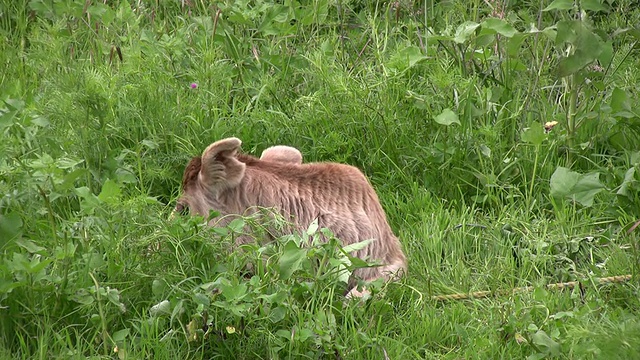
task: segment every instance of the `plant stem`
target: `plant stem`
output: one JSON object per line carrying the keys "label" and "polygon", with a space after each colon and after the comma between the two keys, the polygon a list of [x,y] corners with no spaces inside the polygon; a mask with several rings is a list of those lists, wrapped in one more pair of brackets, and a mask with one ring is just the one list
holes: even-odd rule
{"label": "plant stem", "polygon": [[93,274],[89,271],[89,275],[92,279],[94,283],[96,292],[96,302],[97,300],[99,314],[102,328],[102,337],[103,345],[105,353],[105,357],[109,355],[109,344],[106,342],[109,337],[107,327],[106,319],[105,318],[101,300],[100,293],[100,288],[99,284]]}
{"label": "plant stem", "polygon": [[530,185],[528,197],[529,204],[528,205],[529,210],[531,211],[533,206],[533,201],[531,200],[533,197],[534,186],[537,173],[538,163],[539,157],[540,145],[536,145],[535,148],[535,152],[534,163],[532,173],[532,177],[530,181]]}
{"label": "plant stem", "polygon": [[577,101],[578,93],[576,83],[576,74],[573,74],[568,81],[569,82],[568,86],[570,98],[569,99],[569,106],[567,112],[567,136],[568,134],[567,143],[568,148],[567,151],[567,167],[571,168],[572,162],[572,152],[574,139],[576,128],[575,118],[577,106]]}

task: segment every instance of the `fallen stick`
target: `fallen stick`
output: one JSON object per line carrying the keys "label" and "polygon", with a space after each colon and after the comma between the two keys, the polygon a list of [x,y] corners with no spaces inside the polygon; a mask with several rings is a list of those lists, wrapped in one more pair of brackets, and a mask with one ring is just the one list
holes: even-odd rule
{"label": "fallen stick", "polygon": [[[470,293],[460,293],[445,295],[440,295],[432,296],[432,300],[440,301],[459,300],[484,298],[492,296],[499,296],[532,291],[536,288],[533,286],[528,286],[524,287],[520,287],[505,291],[505,290],[499,291],[478,291]],[[584,288],[581,281],[574,281],[570,282],[566,282],[547,284],[546,288],[551,290],[572,289],[578,286],[582,289]],[[628,281],[632,279],[632,275],[621,275],[619,276],[614,276],[594,279],[598,284],[615,283],[620,283]]]}

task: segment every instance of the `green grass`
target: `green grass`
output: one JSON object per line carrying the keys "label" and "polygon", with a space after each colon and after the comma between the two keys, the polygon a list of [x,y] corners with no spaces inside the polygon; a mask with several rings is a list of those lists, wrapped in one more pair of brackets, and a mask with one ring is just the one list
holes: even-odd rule
{"label": "green grass", "polygon": [[[65,0],[18,2],[0,1],[0,133],[0,359],[103,358],[157,359],[198,358],[493,359],[499,358],[640,359],[640,299],[638,230],[626,232],[640,217],[640,110],[637,103],[640,61],[636,47],[640,12],[628,1],[614,2],[605,13],[588,8],[582,22],[574,9],[548,10],[534,2],[506,2],[503,19],[488,20],[493,12],[484,1],[407,2],[315,1],[296,7],[271,1],[232,1],[215,5],[200,1],[140,1],[136,5]],[[307,161],[333,161],[356,165],[369,176],[409,259],[409,275],[398,284],[374,284],[375,297],[364,304],[344,303],[336,264],[343,260],[334,242],[301,251],[289,238],[231,253],[233,229],[205,229],[199,219],[167,220],[178,193],[184,165],[211,143],[229,135],[242,139],[244,151],[256,155],[271,145],[284,144],[299,148]],[[531,285],[534,290],[480,299],[437,302],[431,296],[489,290],[504,292]],[[544,284],[581,280],[583,289],[548,290]],[[633,274],[629,282],[596,285],[595,278]],[[547,134],[542,124],[556,120],[559,124]],[[254,263],[254,277],[246,277],[246,263]]]}

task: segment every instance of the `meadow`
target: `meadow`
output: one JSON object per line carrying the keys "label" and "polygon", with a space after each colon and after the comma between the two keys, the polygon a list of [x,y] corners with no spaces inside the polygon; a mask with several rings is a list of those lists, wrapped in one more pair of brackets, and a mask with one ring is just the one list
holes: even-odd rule
{"label": "meadow", "polygon": [[[640,81],[640,8],[632,0],[433,0],[411,1],[321,0],[305,1],[245,0],[138,0],[134,1],[0,0],[0,359],[640,359],[640,182],[640,108],[637,94]],[[242,139],[244,152],[256,155],[271,145],[284,144],[300,148],[305,162],[328,161],[352,164],[367,174],[408,257],[409,274],[399,283],[373,283],[371,300],[344,302],[344,271],[367,265],[347,256],[337,240],[301,248],[299,244],[327,232],[316,228],[266,244],[263,225],[248,217],[223,228],[205,227],[203,217],[169,217],[178,196],[184,166],[210,143],[231,135]],[[230,251],[234,237],[250,224],[258,241],[241,252]],[[570,281],[574,286],[546,286]],[[457,293],[461,299],[438,298]],[[469,294],[486,291],[480,299]]]}

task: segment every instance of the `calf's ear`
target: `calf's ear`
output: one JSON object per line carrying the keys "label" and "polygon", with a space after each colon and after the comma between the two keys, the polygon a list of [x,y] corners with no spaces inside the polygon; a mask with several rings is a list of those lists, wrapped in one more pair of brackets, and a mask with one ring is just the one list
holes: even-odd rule
{"label": "calf's ear", "polygon": [[299,165],[302,164],[302,156],[301,152],[297,149],[293,147],[281,145],[277,145],[266,149],[262,152],[260,159],[266,161],[273,161],[285,163],[295,164]]}
{"label": "calf's ear", "polygon": [[237,161],[236,155],[241,145],[241,141],[235,137],[231,137],[214,142],[205,149],[202,155],[202,164],[200,172],[200,179],[204,184],[221,189],[237,186],[241,181],[244,176],[246,165],[238,160]]}

